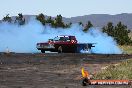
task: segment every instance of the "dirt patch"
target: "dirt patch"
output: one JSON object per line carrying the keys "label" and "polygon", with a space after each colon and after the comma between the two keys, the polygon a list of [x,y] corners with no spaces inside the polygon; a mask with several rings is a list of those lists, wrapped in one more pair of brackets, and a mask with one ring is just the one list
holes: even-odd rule
{"label": "dirt patch", "polygon": [[[81,67],[83,67],[87,70],[92,74],[96,74],[100,69],[108,64],[114,64],[127,59],[132,58],[132,55],[100,55],[80,54],[7,54],[9,55],[0,53],[0,88],[84,88],[81,84],[82,79],[81,78]],[[132,86],[130,85],[121,85],[123,86],[117,85],[92,85],[90,86],[85,87],[88,88],[132,88]]]}

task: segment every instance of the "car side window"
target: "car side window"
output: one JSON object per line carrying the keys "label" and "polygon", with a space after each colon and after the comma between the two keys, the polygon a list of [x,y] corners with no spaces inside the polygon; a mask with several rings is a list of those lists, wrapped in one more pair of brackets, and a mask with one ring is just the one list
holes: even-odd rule
{"label": "car side window", "polygon": [[64,41],[64,38],[62,37],[61,36],[59,40],[61,41]]}
{"label": "car side window", "polygon": [[70,41],[69,37],[64,37],[64,41]]}

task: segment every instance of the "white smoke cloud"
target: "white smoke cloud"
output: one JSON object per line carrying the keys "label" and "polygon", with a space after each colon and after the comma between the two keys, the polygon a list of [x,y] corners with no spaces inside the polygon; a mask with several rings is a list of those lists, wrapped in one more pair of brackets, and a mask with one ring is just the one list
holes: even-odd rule
{"label": "white smoke cloud", "polygon": [[54,29],[56,28],[51,28],[51,27],[47,25],[48,26],[42,26],[42,24],[36,20],[35,19],[31,19],[28,23],[22,26],[16,25],[18,24],[0,23],[0,52],[5,52],[7,48],[12,52],[25,53],[35,53],[39,51],[36,48],[36,43],[41,42],[46,42],[50,37],[50,39],[53,38],[58,35],[75,35],[78,41],[78,42],[83,43],[96,43],[94,48],[92,48],[92,52],[96,53],[105,54],[121,54],[122,52],[118,47],[116,43],[113,38],[104,33],[103,33],[97,28],[92,28],[86,33],[85,34],[82,30],[83,28],[77,24],[73,24],[71,27],[71,28],[64,29],[60,28]]}

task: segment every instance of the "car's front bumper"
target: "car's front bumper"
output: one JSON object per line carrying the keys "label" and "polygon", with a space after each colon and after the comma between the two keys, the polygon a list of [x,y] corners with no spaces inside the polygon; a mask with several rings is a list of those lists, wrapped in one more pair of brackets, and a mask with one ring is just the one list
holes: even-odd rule
{"label": "car's front bumper", "polygon": [[55,49],[54,45],[53,44],[49,44],[47,45],[38,45],[35,47],[39,50],[43,49],[46,50]]}

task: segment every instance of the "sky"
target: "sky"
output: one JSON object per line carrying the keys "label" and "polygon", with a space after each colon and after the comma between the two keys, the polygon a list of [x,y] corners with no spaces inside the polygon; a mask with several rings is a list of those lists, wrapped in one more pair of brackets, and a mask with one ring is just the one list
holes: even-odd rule
{"label": "sky", "polygon": [[112,14],[110,15],[125,13],[132,13],[132,0],[0,0],[0,19],[2,19],[6,14],[10,14],[10,16],[14,16],[18,14],[18,13],[22,13],[26,15],[36,15],[40,13],[44,13],[46,15],[51,16],[55,16],[59,14],[60,14],[64,17],[71,17],[87,15],[92,14]]}

